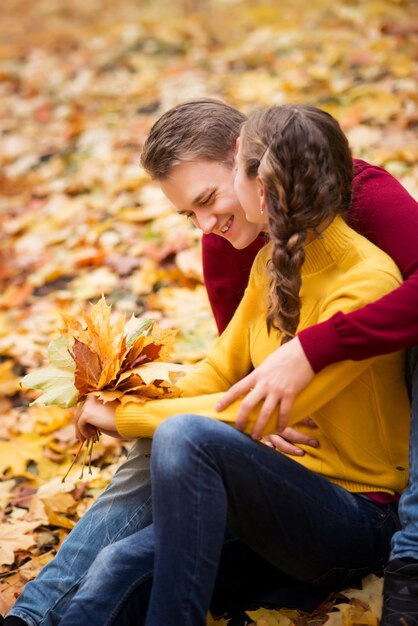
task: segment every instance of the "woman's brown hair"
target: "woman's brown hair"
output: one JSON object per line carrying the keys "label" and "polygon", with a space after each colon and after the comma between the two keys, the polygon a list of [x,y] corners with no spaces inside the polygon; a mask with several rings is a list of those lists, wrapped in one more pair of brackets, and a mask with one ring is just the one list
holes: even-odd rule
{"label": "woman's brown hair", "polygon": [[271,276],[267,322],[269,331],[273,327],[283,332],[282,344],[291,339],[295,334],[300,318],[300,305],[301,270],[305,258],[304,243],[309,232],[318,232],[318,228],[328,224],[336,215],[345,213],[350,205],[353,164],[348,141],[336,120],[326,112],[311,106],[301,105],[282,105],[255,112],[243,126],[241,136],[241,150],[247,174],[250,178],[260,176],[264,184],[268,209],[269,231],[272,242],[272,256],[268,266]]}

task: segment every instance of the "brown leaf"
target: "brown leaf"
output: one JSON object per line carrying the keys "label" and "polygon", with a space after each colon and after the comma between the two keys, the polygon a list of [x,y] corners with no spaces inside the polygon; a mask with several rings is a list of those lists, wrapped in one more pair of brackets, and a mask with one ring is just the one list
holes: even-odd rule
{"label": "brown leaf", "polygon": [[49,523],[53,526],[59,527],[71,530],[75,526],[75,522],[64,515],[56,512],[49,506],[45,503],[45,510],[49,520]]}
{"label": "brown leaf", "polygon": [[82,397],[97,387],[100,377],[102,369],[98,354],[92,351],[88,346],[77,339],[75,339],[72,349],[76,364],[75,375],[75,385]]}
{"label": "brown leaf", "polygon": [[19,573],[16,573],[10,576],[5,580],[0,580],[0,614],[4,615],[10,610],[15,602],[17,597],[21,592],[23,588],[24,582],[20,577]]}

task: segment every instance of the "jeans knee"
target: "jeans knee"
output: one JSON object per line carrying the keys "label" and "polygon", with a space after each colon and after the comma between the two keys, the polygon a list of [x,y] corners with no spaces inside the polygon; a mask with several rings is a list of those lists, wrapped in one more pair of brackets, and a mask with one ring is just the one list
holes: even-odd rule
{"label": "jeans knee", "polygon": [[204,425],[208,418],[192,414],[180,414],[172,416],[163,422],[157,429],[154,436],[153,449],[153,455],[160,446],[172,445],[174,443],[181,445],[186,439],[193,438],[194,434],[199,432],[204,429]]}
{"label": "jeans knee", "polygon": [[207,427],[207,421],[213,421],[198,415],[186,414],[179,414],[171,417],[164,422],[158,427],[154,436],[152,460],[152,464],[153,470],[160,469],[166,470],[172,473],[180,472],[188,467],[190,460],[205,440],[205,434]]}
{"label": "jeans knee", "polygon": [[98,584],[98,580],[109,580],[113,570],[112,564],[118,561],[118,550],[115,543],[103,547],[98,553],[90,567],[87,574],[87,579],[91,585],[91,583]]}

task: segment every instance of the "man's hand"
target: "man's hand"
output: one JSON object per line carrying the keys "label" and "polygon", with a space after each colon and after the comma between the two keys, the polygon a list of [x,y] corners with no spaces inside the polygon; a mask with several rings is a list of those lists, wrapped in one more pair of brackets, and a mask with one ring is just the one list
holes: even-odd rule
{"label": "man's hand", "polygon": [[315,374],[305,354],[298,338],[297,336],[289,342],[279,348],[265,359],[263,363],[252,372],[230,388],[219,402],[216,407],[220,412],[241,396],[245,396],[238,412],[236,422],[237,429],[244,429],[250,412],[259,402],[264,401],[252,433],[253,439],[258,439],[262,436],[264,429],[276,407],[280,404],[280,409],[277,430],[281,435],[286,427],[295,398],[312,380]]}
{"label": "man's hand", "polygon": [[115,425],[115,410],[118,405],[117,401],[105,403],[101,401],[94,395],[88,395],[85,401],[79,407],[76,414],[77,421],[75,425],[76,435],[79,440],[83,441],[94,435],[96,430],[116,438],[122,438],[118,432]]}
{"label": "man's hand", "polygon": [[[310,447],[319,448],[319,441],[310,434],[302,433],[295,429],[287,426],[280,434],[273,434],[264,436],[261,441],[266,445],[286,454],[296,456],[302,456],[306,453],[303,449],[299,448],[297,444],[303,444]],[[307,418],[296,424],[296,427],[303,424],[313,429],[317,428],[316,424],[309,418]]]}

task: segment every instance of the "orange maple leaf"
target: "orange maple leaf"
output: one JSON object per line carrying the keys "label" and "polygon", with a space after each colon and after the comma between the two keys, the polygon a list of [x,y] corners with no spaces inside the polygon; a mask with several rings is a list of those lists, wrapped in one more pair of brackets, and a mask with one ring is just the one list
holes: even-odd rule
{"label": "orange maple leaf", "polygon": [[82,397],[91,391],[97,388],[99,382],[101,371],[101,364],[99,355],[91,350],[88,345],[84,344],[79,340],[75,338],[72,350],[73,357],[76,364],[75,375],[75,385]]}

